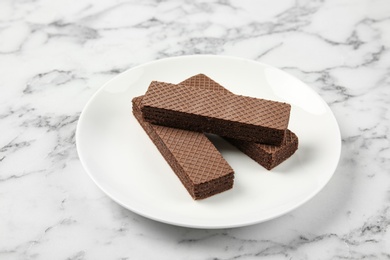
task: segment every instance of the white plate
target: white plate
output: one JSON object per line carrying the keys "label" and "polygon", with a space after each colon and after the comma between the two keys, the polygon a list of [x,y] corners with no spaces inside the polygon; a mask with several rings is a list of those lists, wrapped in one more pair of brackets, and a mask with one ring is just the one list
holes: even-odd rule
{"label": "white plate", "polygon": [[[90,177],[109,197],[127,209],[154,220],[181,226],[200,228],[223,228],[243,226],[265,221],[287,213],[306,202],[321,190],[333,175],[340,156],[341,142],[339,127],[329,107],[312,89],[297,79],[282,71],[265,64],[238,58],[207,55],[197,55],[171,58],[154,61],[131,69],[117,76],[104,85],[88,102],[79,119],[76,137],[77,147],[80,159]],[[144,94],[152,80],[178,83],[198,73],[204,73],[224,86],[231,91],[237,94],[288,102],[292,107],[289,128],[299,136],[299,149],[292,157],[271,171],[266,170],[248,157],[220,139],[215,139],[216,144],[235,172],[235,181],[233,189],[200,201],[194,201],[136,120],[132,114],[131,102],[132,98]]]}

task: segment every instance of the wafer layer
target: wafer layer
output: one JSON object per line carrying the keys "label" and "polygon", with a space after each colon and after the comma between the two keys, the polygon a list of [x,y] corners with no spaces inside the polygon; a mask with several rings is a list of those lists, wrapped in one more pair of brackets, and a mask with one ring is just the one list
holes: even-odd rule
{"label": "wafer layer", "polygon": [[203,132],[208,132],[232,138],[269,144],[278,145],[282,143],[289,119],[289,115],[291,106],[285,103],[230,94],[222,94],[219,92],[198,87],[194,87],[153,81],[150,85],[141,103],[141,108],[144,119],[152,123],[189,130]]}

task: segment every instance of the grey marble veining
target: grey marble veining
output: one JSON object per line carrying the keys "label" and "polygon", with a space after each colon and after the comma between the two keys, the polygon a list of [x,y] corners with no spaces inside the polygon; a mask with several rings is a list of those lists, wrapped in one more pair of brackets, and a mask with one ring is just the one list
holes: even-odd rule
{"label": "grey marble veining", "polygon": [[[299,1],[249,1],[227,0],[203,1],[125,1],[55,0],[0,1],[0,259],[306,259],[390,259],[390,4],[387,0]],[[171,226],[146,219],[121,207],[104,195],[84,172],[76,152],[75,131],[79,115],[88,100],[106,80],[133,66],[164,57],[205,53],[237,56],[259,61],[281,68],[305,82],[321,95],[330,106],[340,125],[343,145],[341,159],[335,174],[327,186],[308,203],[284,216],[261,224],[234,229],[214,230],[200,230]]]}

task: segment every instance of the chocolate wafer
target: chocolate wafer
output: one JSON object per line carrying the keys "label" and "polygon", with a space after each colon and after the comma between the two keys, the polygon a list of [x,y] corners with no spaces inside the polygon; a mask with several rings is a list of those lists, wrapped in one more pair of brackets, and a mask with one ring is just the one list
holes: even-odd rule
{"label": "chocolate wafer", "polygon": [[[287,130],[283,143],[279,146],[269,145],[253,142],[249,142],[241,140],[229,138],[225,138],[225,139],[251,158],[267,169],[270,170],[278,165],[284,161],[292,155],[298,148],[298,138],[291,130]],[[225,94],[234,94],[226,89],[224,87],[207,76],[203,74],[199,74],[194,76],[187,79],[179,84],[183,85],[188,86],[200,87],[213,90],[218,91]]]}
{"label": "chocolate wafer", "polygon": [[283,141],[288,124],[291,106],[286,103],[279,102],[231,94],[222,94],[216,91],[195,87],[153,81],[150,85],[141,103],[141,107],[143,118],[151,123],[172,127],[195,131],[211,133],[231,138],[273,145],[280,145]]}
{"label": "chocolate wafer", "polygon": [[267,169],[270,170],[278,165],[287,159],[294,154],[298,147],[298,137],[294,133],[287,129],[285,138],[283,142],[280,146],[276,146],[244,141],[230,138],[226,138],[227,142],[228,141],[251,158]]}
{"label": "chocolate wafer", "polygon": [[140,105],[143,97],[137,97],[132,100],[133,108],[133,113],[135,117],[171,167],[192,197],[197,200],[206,198],[232,188],[234,180],[233,170],[208,138],[202,133],[195,132],[155,125],[149,123],[143,120],[140,108]]}

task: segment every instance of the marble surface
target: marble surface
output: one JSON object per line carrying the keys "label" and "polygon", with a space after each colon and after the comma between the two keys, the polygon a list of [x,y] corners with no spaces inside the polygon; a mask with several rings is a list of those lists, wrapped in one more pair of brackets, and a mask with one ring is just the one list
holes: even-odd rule
{"label": "marble surface", "polygon": [[[109,0],[96,1],[88,0],[1,0],[0,6],[0,259],[318,259],[390,259],[390,2],[386,0],[263,1],[215,0],[211,1]],[[102,193],[85,172],[78,158],[75,141],[75,131],[79,115],[86,103],[102,84],[124,70],[151,60],[187,54],[220,54],[247,58],[276,66],[304,81],[322,96],[330,106],[340,125],[343,146],[340,162],[335,174],[324,190],[303,206],[279,218],[260,224],[235,229],[205,230],[171,226],[147,219],[122,208]]]}

